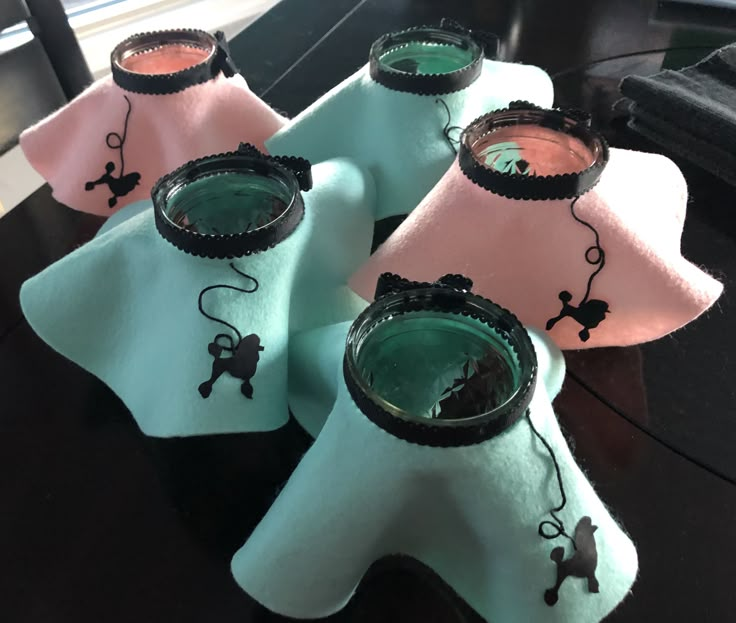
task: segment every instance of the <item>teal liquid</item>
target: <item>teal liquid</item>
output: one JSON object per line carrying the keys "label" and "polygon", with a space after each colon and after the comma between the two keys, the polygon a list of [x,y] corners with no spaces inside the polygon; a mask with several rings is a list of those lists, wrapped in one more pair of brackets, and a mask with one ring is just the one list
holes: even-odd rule
{"label": "teal liquid", "polygon": [[464,316],[422,311],[393,317],[375,326],[365,338],[357,354],[358,372],[378,397],[398,410],[411,416],[438,419],[461,419],[478,416],[493,410],[507,402],[519,387],[521,374],[516,354],[502,337],[480,321]]}
{"label": "teal liquid", "polygon": [[192,181],[181,187],[170,196],[167,202],[166,214],[171,221],[183,228],[209,235],[237,234],[263,227],[284,213],[290,204],[292,197],[284,184],[277,179],[245,172],[241,173],[230,172],[203,177]]}
{"label": "teal liquid", "polygon": [[447,74],[464,68],[470,65],[474,59],[472,50],[451,45],[423,42],[410,42],[410,43],[391,49],[381,56],[380,60],[383,65],[395,71],[414,74]]}

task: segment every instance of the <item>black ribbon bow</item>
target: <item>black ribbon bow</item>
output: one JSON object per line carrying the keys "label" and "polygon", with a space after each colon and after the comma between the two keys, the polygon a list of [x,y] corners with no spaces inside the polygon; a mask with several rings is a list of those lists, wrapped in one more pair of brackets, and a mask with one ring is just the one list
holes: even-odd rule
{"label": "black ribbon bow", "polygon": [[231,77],[241,72],[230,55],[229,46],[224,33],[221,31],[216,31],[215,36],[217,47],[212,65],[213,76],[217,75],[221,70],[226,77]]}
{"label": "black ribbon bow", "polygon": [[470,292],[474,284],[471,279],[459,274],[448,274],[441,277],[436,282],[425,282],[411,281],[391,272],[385,272],[380,275],[377,281],[375,293],[375,300],[388,295],[411,290],[430,287],[439,288],[464,294]]}
{"label": "black ribbon bow", "polygon": [[279,164],[290,170],[295,176],[301,191],[310,191],[313,185],[313,181],[311,171],[311,163],[304,158],[291,156],[272,156],[264,154],[256,147],[249,143],[240,143],[236,153],[243,155],[260,158],[266,161],[274,162]]}
{"label": "black ribbon bow", "polygon": [[486,58],[493,60],[497,58],[499,53],[500,41],[498,36],[493,33],[481,30],[475,30],[467,28],[458,22],[450,18],[442,18],[440,24],[440,28],[465,35],[471,38],[481,47]]}
{"label": "black ribbon bow", "polygon": [[[591,128],[592,122],[592,117],[590,113],[581,109],[572,107],[570,108],[555,108],[551,110],[560,113],[569,118],[573,119],[587,128]],[[516,100],[509,103],[508,110],[532,110],[543,111],[550,110],[532,103],[524,100]],[[559,120],[558,124],[561,128],[564,124],[564,120]],[[548,122],[545,127],[550,127]]]}

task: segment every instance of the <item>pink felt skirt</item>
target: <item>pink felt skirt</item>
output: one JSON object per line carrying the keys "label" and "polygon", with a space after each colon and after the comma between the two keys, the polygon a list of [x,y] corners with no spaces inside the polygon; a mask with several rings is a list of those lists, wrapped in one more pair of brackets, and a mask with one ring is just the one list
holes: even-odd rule
{"label": "pink felt skirt", "polygon": [[675,164],[661,155],[607,148],[606,142],[583,122],[557,111],[507,110],[485,116],[465,130],[458,159],[422,202],[351,279],[352,289],[371,301],[379,274],[390,271],[412,280],[430,281],[439,274],[460,273],[474,280],[474,291],[513,311],[523,323],[546,331],[561,349],[632,345],[657,339],[687,324],[712,306],[722,292],[722,284],[682,256],[680,248],[688,195],[685,180]]}
{"label": "pink felt skirt", "polygon": [[224,39],[219,32],[215,37],[197,30],[176,30],[136,35],[119,44],[111,55],[112,75],[97,81],[67,105],[25,131],[19,140],[28,160],[50,185],[57,200],[73,209],[106,216],[130,203],[150,197],[151,188],[160,177],[189,161],[209,154],[233,151],[242,142],[249,142],[263,150],[263,143],[285,123],[284,119],[253,93],[230,59]]}

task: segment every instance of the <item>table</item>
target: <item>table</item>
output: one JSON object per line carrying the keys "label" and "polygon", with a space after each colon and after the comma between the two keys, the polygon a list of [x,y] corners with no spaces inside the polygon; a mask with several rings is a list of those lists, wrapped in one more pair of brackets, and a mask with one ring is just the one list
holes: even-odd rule
{"label": "table", "polygon": [[[260,519],[310,442],[294,421],[278,432],[207,439],[150,439],[142,435],[123,405],[102,383],[47,348],[22,319],[17,296],[21,282],[92,237],[102,222],[57,205],[45,186],[0,220],[0,547],[4,570],[0,591],[0,620],[11,622],[219,621],[257,622],[285,620],[264,610],[239,589],[229,574],[229,558]],[[638,546],[641,572],[632,594],[606,621],[731,622],[736,605],[736,486],[736,297],[731,291],[736,281],[736,189],[681,161],[691,195],[682,246],[685,257],[714,271],[725,284],[725,293],[711,313],[670,337],[640,347],[567,353],[568,377],[555,406],[579,462]],[[720,12],[713,24],[678,25],[676,10],[660,11],[648,0],[541,0],[448,2],[436,0],[284,0],[232,41],[231,49],[255,93],[292,116],[366,61],[369,44],[381,33],[448,17],[502,35],[504,58],[540,65],[552,74],[602,57],[659,46],[716,45],[735,37],[733,16]],[[348,607],[330,621],[472,622],[481,620],[433,574],[412,561],[396,557],[374,565]],[[618,79],[627,73],[654,73],[661,65],[662,55],[650,55],[595,65],[556,79],[556,103],[589,109],[613,146],[659,151],[627,130],[622,114],[612,112]],[[686,63],[704,53],[667,54],[666,63]]]}

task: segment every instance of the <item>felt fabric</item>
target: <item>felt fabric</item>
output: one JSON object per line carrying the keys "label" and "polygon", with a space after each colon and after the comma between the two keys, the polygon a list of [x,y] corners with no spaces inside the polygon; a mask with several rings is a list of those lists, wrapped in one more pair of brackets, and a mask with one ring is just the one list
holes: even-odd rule
{"label": "felt fabric", "polygon": [[[149,94],[126,91],[115,84],[110,76],[97,81],[68,104],[24,132],[20,138],[20,144],[29,162],[51,186],[56,200],[76,210],[107,216],[129,204],[149,197],[151,188],[160,177],[189,161],[206,155],[234,150],[240,142],[250,142],[263,150],[264,141],[282,126],[285,120],[254,94],[240,74],[229,78],[221,74],[211,80],[171,94]],[[88,184],[98,181],[107,174],[105,179],[87,191]],[[111,162],[115,169],[106,172]]]}
{"label": "felt fabric", "polygon": [[[544,71],[533,66],[484,60],[480,76],[466,89],[443,95],[422,95],[392,90],[376,82],[370,77],[368,64],[321,97],[265,143],[271,153],[289,153],[305,157],[315,162],[335,156],[348,156],[369,169],[376,182],[378,211],[377,219],[410,212],[446,171],[451,164],[455,154],[443,131],[446,126],[463,127],[477,117],[491,110],[504,107],[514,100],[524,100],[543,106],[551,105],[553,98],[552,82]],[[457,132],[451,131],[450,136],[456,140]]]}
{"label": "felt fabric", "polygon": [[115,211],[110,217],[103,222],[95,236],[98,237],[106,233],[119,224],[124,222],[146,210],[153,210],[153,201],[149,198],[134,202],[125,206],[125,208]]}
{"label": "felt fabric", "polygon": [[[164,437],[273,430],[287,422],[287,348],[291,326],[303,328],[354,317],[354,308],[345,303],[344,285],[351,266],[355,267],[370,251],[373,191],[369,175],[347,160],[335,159],[312,167],[313,188],[304,194],[304,217],[291,234],[271,249],[243,257],[217,260],[188,254],[173,246],[157,232],[152,209],[140,211],[23,284],[20,303],[31,327],[54,349],[103,380],[125,403],[146,435]],[[254,291],[247,293],[220,288],[206,292],[202,303],[206,312],[235,326],[243,336],[257,335],[261,346],[251,379],[252,399],[243,395],[241,379],[224,373],[213,385],[210,396],[203,399],[198,387],[210,378],[214,359],[209,346],[215,336],[228,330],[202,315],[198,308],[198,296],[204,288],[221,284]],[[307,283],[320,295],[312,298],[302,285]],[[230,265],[256,279],[259,285],[237,273]],[[125,209],[140,210],[140,203]],[[334,214],[335,229],[329,229]]]}
{"label": "felt fabric", "polygon": [[[290,316],[290,329],[296,332],[320,326],[331,325],[344,319],[354,319],[369,303],[347,286],[347,279],[369,255],[374,222],[375,198],[375,186],[369,173],[365,172],[363,176],[350,182],[350,186],[340,189],[350,204],[361,202],[369,208],[361,214],[349,209],[342,210],[320,211],[321,219],[315,227],[303,254],[293,286]],[[100,236],[143,211],[153,211],[152,200],[144,200],[130,205],[116,213],[104,222],[96,236]],[[345,159],[333,159],[333,162],[349,161]]]}
{"label": "felt fabric", "polygon": [[[595,234],[571,215],[571,200],[517,200],[499,196],[471,182],[456,162],[419,206],[360,269],[349,282],[359,295],[370,298],[380,274],[389,270],[414,280],[429,280],[436,274],[461,273],[473,279],[476,292],[513,311],[525,325],[545,330],[550,320],[561,314],[561,292],[572,293],[571,306],[582,300],[594,267],[586,259],[586,253],[595,243]],[[681,256],[680,243],[686,210],[687,188],[680,170],[666,157],[611,148],[609,162],[595,187],[575,201],[575,216],[595,227],[605,254],[605,265],[592,282],[591,297],[609,303],[608,312],[584,342],[580,335],[582,324],[571,315],[558,320],[548,333],[562,350],[608,346],[625,346],[653,340],[680,328],[707,310],[720,295],[723,285]]]}
{"label": "felt fabric", "polygon": [[[342,372],[340,365],[351,320],[295,334],[289,342],[289,407],[296,420],[313,438],[318,436],[336,400]],[[532,329],[528,331],[535,349],[542,381],[550,398],[554,398],[562,388],[565,372],[565,363],[562,353],[543,332]]]}
{"label": "felt fabric", "polygon": [[[274,612],[296,618],[325,617],[339,610],[347,603],[371,563],[391,553],[410,555],[433,569],[486,620],[508,623],[599,622],[627,595],[635,579],[638,565],[635,547],[604,506],[571,455],[552,410],[547,387],[555,391],[560,374],[545,368],[549,365],[564,370],[561,358],[553,349],[539,358],[541,378],[530,405],[531,420],[557,456],[568,502],[559,515],[570,531],[583,515],[591,518],[596,530],[598,594],[589,592],[585,578],[567,578],[559,592],[559,600],[553,607],[545,604],[544,592],[556,583],[556,564],[550,557],[554,547],[564,547],[565,560],[573,554],[571,544],[562,537],[549,541],[539,537],[538,526],[560,497],[551,457],[524,417],[500,435],[475,445],[443,448],[419,445],[396,438],[369,420],[353,402],[334,355],[330,366],[322,355],[317,363],[325,384],[335,383],[338,398],[321,432],[264,518],[232,560],[233,577],[249,595]],[[323,346],[332,347],[343,328],[322,331]],[[535,349],[539,355],[547,342],[535,339]]]}
{"label": "felt fabric", "polygon": [[695,65],[678,71],[666,70],[649,77],[635,76],[626,77],[621,84],[622,93],[636,102],[631,107],[630,127],[658,143],[736,186],[736,150],[736,112],[732,103],[736,100],[736,44],[731,44],[714,52]]}
{"label": "felt fabric", "polygon": [[[373,213],[375,209],[375,186],[367,172],[353,187],[342,189],[350,201],[361,201],[370,208],[362,213],[356,213],[350,210],[334,210],[329,215],[325,214],[315,229],[304,251],[293,286],[290,316],[290,330],[298,331],[334,323],[347,318],[353,319],[368,305],[367,301],[358,295],[346,285],[349,276],[367,256],[371,246],[365,242],[371,237],[373,229]],[[153,209],[152,202],[148,200],[135,203],[118,212],[104,222],[96,236],[100,236],[121,223],[144,211]],[[362,195],[362,200],[357,199],[356,195]]]}

